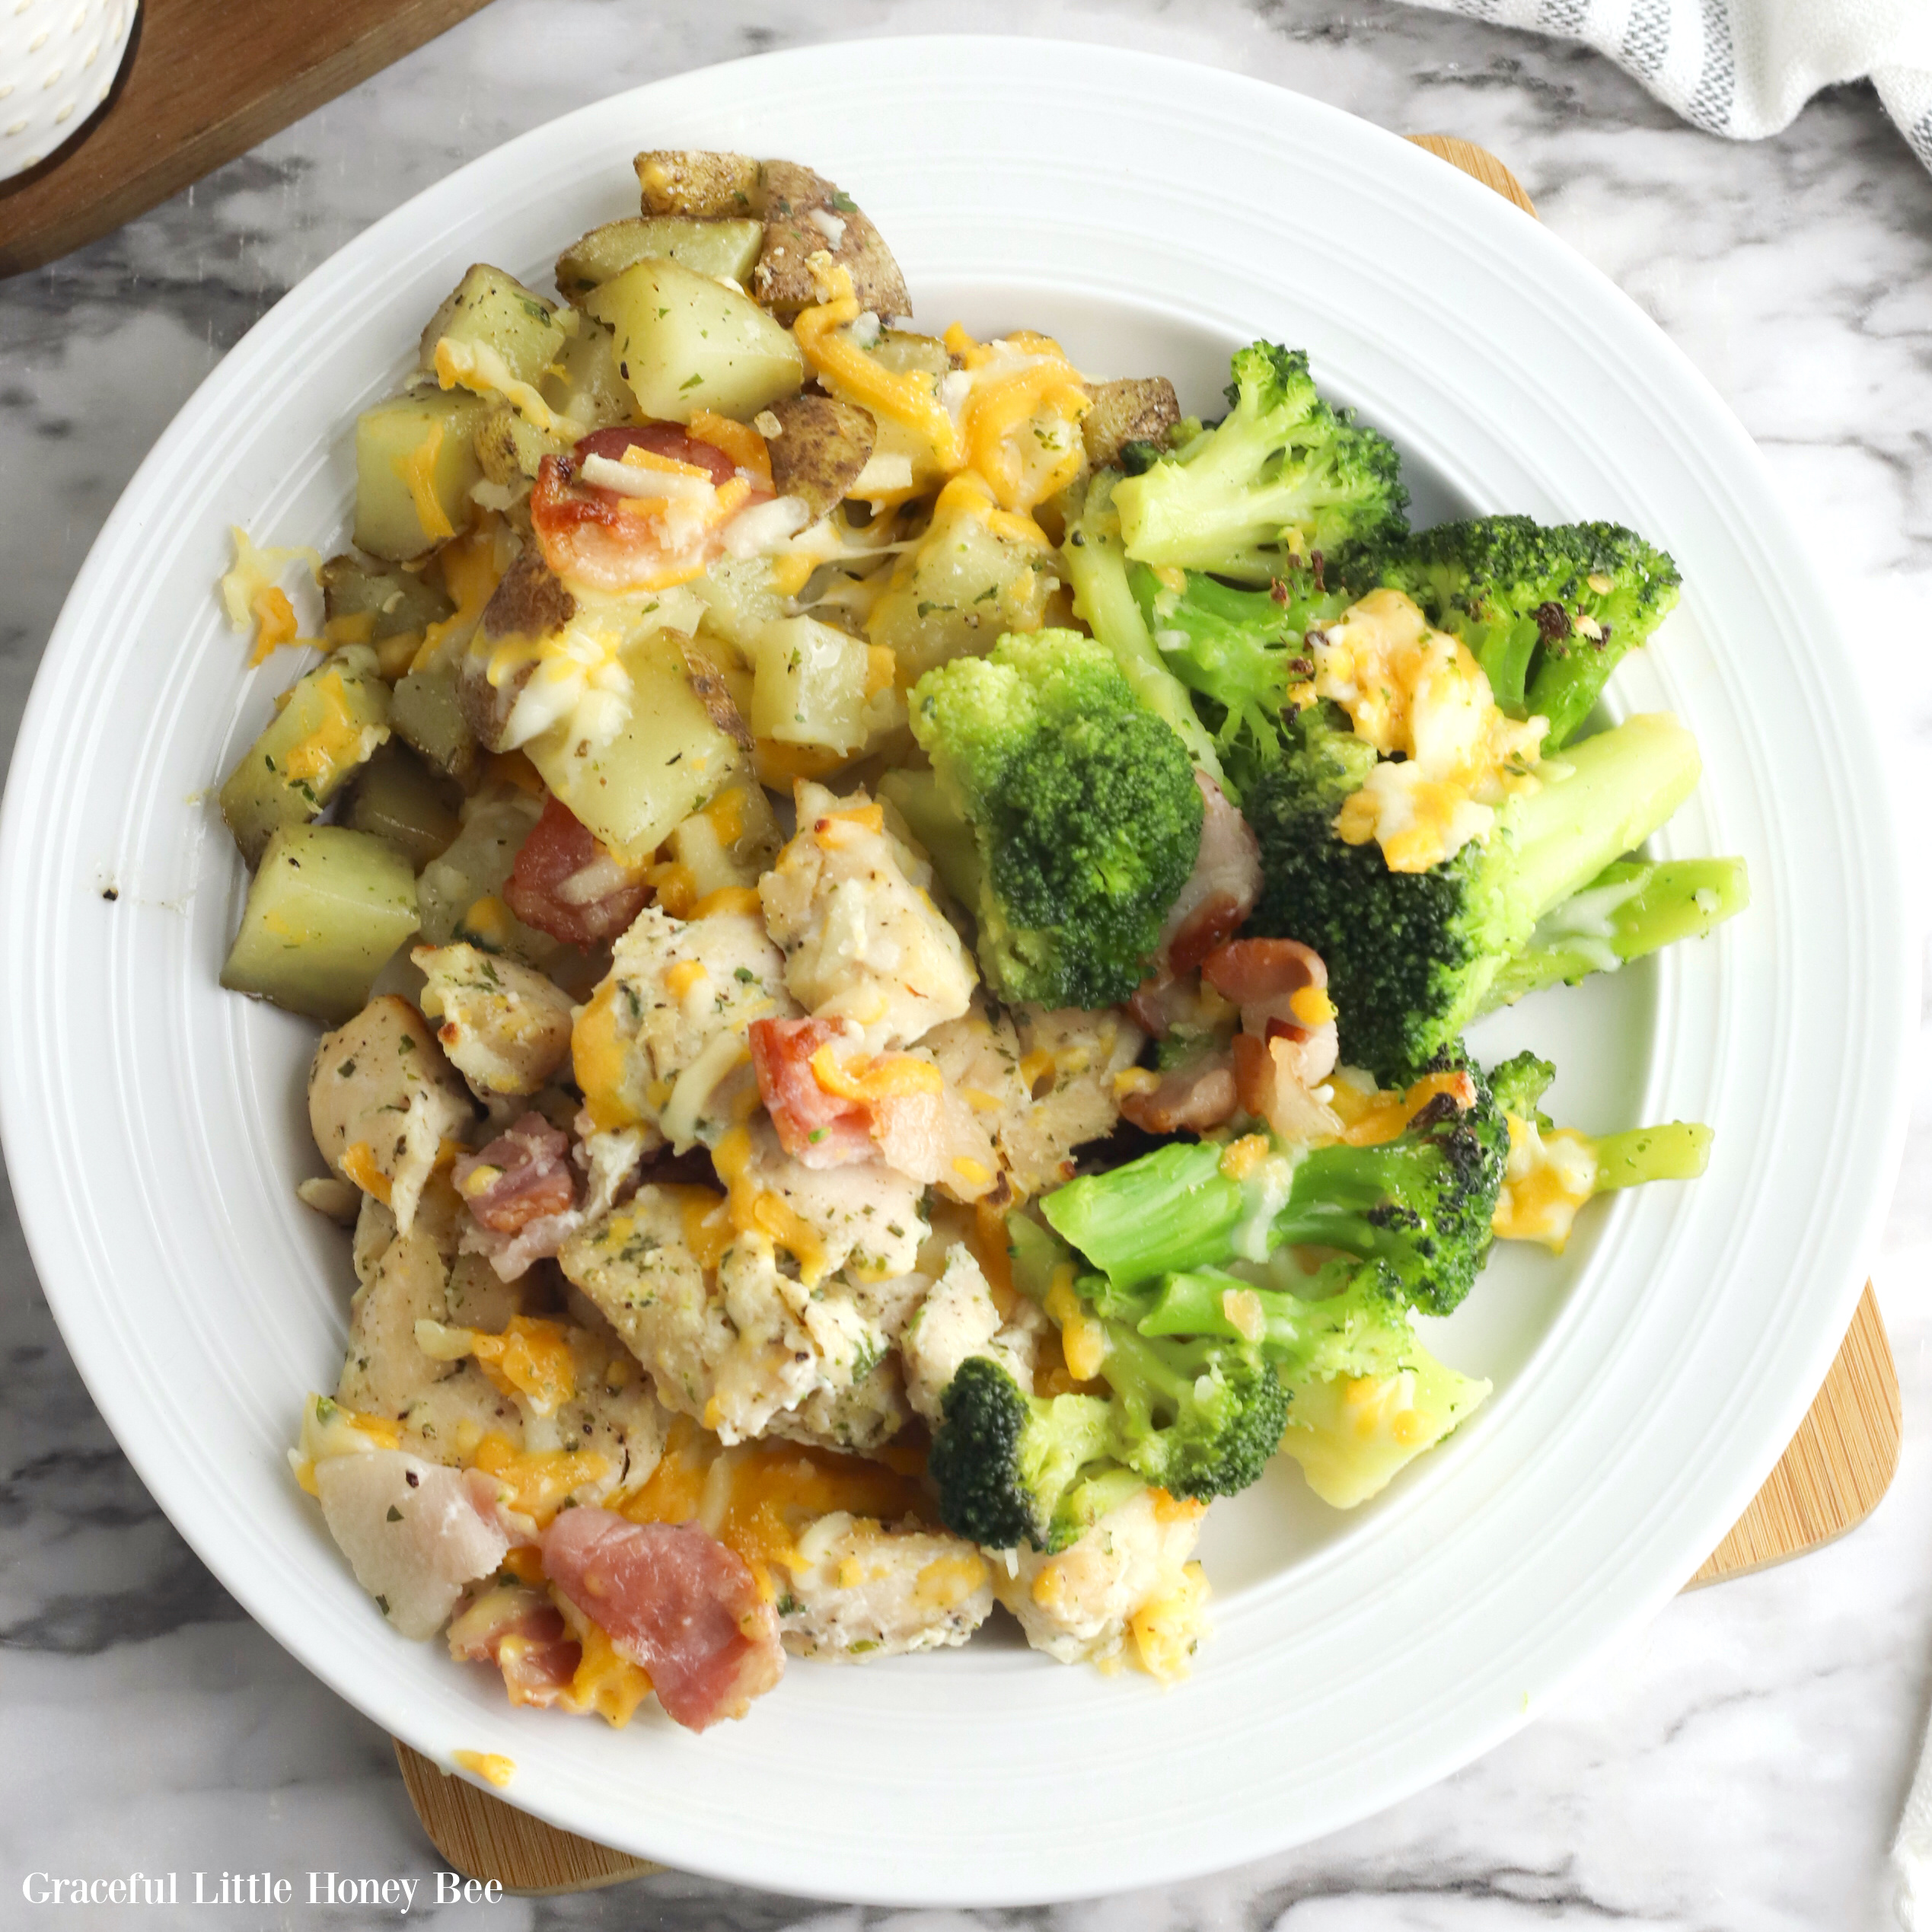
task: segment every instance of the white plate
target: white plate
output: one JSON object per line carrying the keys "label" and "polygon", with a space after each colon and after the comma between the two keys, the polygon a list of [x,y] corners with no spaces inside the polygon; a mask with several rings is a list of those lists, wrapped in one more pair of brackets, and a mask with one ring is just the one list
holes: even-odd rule
{"label": "white plate", "polygon": [[[1879,762],[1829,612],[1752,448],[1711,390],[1629,301],[1536,224],[1433,158],[1338,111],[1227,74],[1087,47],[961,38],[789,52],[675,79],[585,109],[487,155],[379,223],[299,286],[225,360],[161,440],[107,522],[56,627],[21,731],[0,833],[5,1130],[14,1184],[42,1279],[93,1395],[161,1506],[248,1611],[342,1695],[435,1759],[465,1747],[512,1756],[516,1803],[611,1845],[744,1883],[848,1899],[968,1904],[1056,1899],[1169,1881],[1274,1851],[1382,1807],[1489,1747],[1687,1578],[1749,1497],[1798,1422],[1845,1328],[1873,1247],[1901,1142],[1909,978]],[[292,1178],[314,1169],[300,1094],[311,1029],[215,985],[244,881],[206,792],[260,725],[290,667],[250,676],[211,598],[232,520],[274,541],[335,542],[346,526],[350,417],[401,375],[423,319],[473,258],[540,279],[562,243],[636,205],[629,156],[642,145],[719,145],[804,158],[856,195],[894,247],[926,321],[1046,327],[1095,373],[1172,372],[1196,406],[1212,403],[1230,346],[1259,333],[1309,347],[1323,383],[1397,437],[1428,512],[1465,505],[1626,520],[1670,547],[1688,580],[1682,614],[1613,681],[1616,709],[1676,708],[1698,732],[1707,776],[1662,846],[1749,856],[1756,904],[1712,942],[1506,1015],[1481,1044],[1532,1039],[1561,1064],[1560,1112],[1597,1130],[1651,1117],[1704,1118],[1719,1128],[1709,1176],[1603,1204],[1564,1261],[1509,1255],[1437,1341],[1457,1366],[1497,1378],[1489,1408],[1377,1503],[1346,1519],[1320,1511],[1289,1469],[1216,1514],[1207,1545],[1219,1628],[1184,1688],[1055,1667],[1010,1644],[856,1670],[799,1666],[746,1722],[695,1739],[647,1712],[624,1732],[509,1707],[485,1675],[395,1636],[363,1597],[283,1465],[302,1394],[336,1373],[349,1276],[342,1239],[292,1201]]]}

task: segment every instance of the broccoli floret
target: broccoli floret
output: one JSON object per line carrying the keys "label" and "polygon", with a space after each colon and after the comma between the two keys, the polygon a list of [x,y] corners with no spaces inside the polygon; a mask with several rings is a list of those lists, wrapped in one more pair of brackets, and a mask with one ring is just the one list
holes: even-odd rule
{"label": "broccoli floret", "polygon": [[1497,1068],[1491,1078],[1497,1104],[1509,1123],[1515,1180],[1541,1173],[1555,1179],[1556,1186],[1540,1183],[1518,1199],[1506,1181],[1494,1219],[1498,1239],[1535,1240],[1560,1253],[1567,1242],[1576,1212],[1599,1194],[1656,1181],[1694,1179],[1705,1172],[1712,1130],[1700,1124],[1674,1122],[1597,1137],[1573,1129],[1555,1129],[1539,1103],[1554,1073],[1554,1066],[1526,1051]]}
{"label": "broccoli floret", "polygon": [[1351,1507],[1382,1488],[1401,1467],[1439,1441],[1485,1399],[1490,1385],[1464,1376],[1435,1359],[1413,1333],[1401,1277],[1387,1264],[1333,1261],[1293,1293],[1211,1269],[1166,1277],[1149,1293],[1137,1326],[1144,1334],[1244,1335],[1258,1331],[1258,1348],[1274,1367],[1290,1398],[1288,1426],[1280,1446],[1299,1461],[1314,1492],[1337,1507]]}
{"label": "broccoli floret", "polygon": [[1331,408],[1317,394],[1306,353],[1258,341],[1233,356],[1228,414],[1213,431],[1115,486],[1112,497],[1128,556],[1139,562],[1204,570],[1246,583],[1264,585],[1316,552],[1337,562],[1358,547],[1390,545],[1404,532],[1406,498],[1395,449],[1385,438]]}
{"label": "broccoli floret", "polygon": [[1459,635],[1485,671],[1498,705],[1513,718],[1540,715],[1550,719],[1545,754],[1564,746],[1582,725],[1621,655],[1643,645],[1678,601],[1682,579],[1672,559],[1628,529],[1603,521],[1543,528],[1523,515],[1501,515],[1437,525],[1346,567],[1349,583],[1359,593],[1381,585],[1405,591],[1436,627]]}
{"label": "broccoli floret", "polygon": [[1204,808],[1187,750],[1168,726],[1142,706],[1106,648],[1070,630],[1002,636],[989,658],[959,658],[926,673],[912,692],[911,726],[932,762],[940,799],[971,827],[983,871],[974,894],[980,962],[989,984],[1001,998],[1059,1007],[1102,1008],[1131,997],[1157,945],[1161,924],[1192,869],[1199,847]]}
{"label": "broccoli floret", "polygon": [[1481,1003],[1485,1012],[1513,1003],[1524,995],[1559,983],[1573,984],[1594,971],[1610,971],[1679,939],[1703,936],[1749,905],[1749,877],[1742,858],[1722,858],[1663,862],[1618,862],[1540,920],[1526,945],[1500,970]]}
{"label": "broccoli floret", "polygon": [[1406,1124],[1380,1145],[1325,1144],[1256,1165],[1240,1180],[1223,1171],[1223,1149],[1213,1143],[1175,1143],[1109,1172],[1076,1180],[1044,1197],[1040,1207],[1053,1228],[1106,1274],[1116,1299],[1096,1299],[1104,1316],[1133,1317],[1138,1286],[1165,1275],[1220,1265],[1236,1257],[1260,1261],[1280,1245],[1326,1247],[1382,1264],[1409,1302],[1431,1314],[1447,1314],[1467,1296],[1492,1244],[1491,1223],[1510,1146],[1506,1115],[1479,1070],[1459,1054],[1447,1055],[1404,1097]]}
{"label": "broccoli floret", "polygon": [[1551,1124],[1548,1116],[1539,1111],[1539,1103],[1556,1075],[1554,1065],[1526,1050],[1492,1068],[1487,1079],[1495,1105],[1504,1112],[1547,1129]]}
{"label": "broccoli floret", "polygon": [[1424,872],[1392,872],[1378,843],[1347,844],[1334,827],[1342,802],[1372,769],[1374,754],[1328,706],[1312,704],[1300,713],[1282,763],[1261,772],[1243,808],[1261,844],[1264,884],[1249,930],[1302,940],[1323,956],[1339,1015],[1341,1057],[1385,1080],[1411,1079],[1490,1003],[1490,992],[1511,961],[1532,945],[1538,923],[1661,826],[1694,787],[1701,765],[1692,736],[1668,715],[1643,715],[1574,746],[1541,772],[1539,785],[1506,801],[1487,834]]}
{"label": "broccoli floret", "polygon": [[1025,1542],[1047,1552],[1066,1546],[1098,1513],[1081,1507],[1082,1492],[1119,1469],[1109,1453],[1114,1420],[1111,1405],[1102,1398],[1070,1394],[1045,1399],[1027,1395],[1003,1366],[987,1357],[974,1357],[962,1363],[942,1395],[942,1420],[929,1454],[929,1469],[938,1488],[941,1519],[954,1532],[986,1548],[1004,1549]]}
{"label": "broccoli floret", "polygon": [[1066,493],[1066,531],[1060,555],[1077,614],[1111,653],[1140,703],[1174,729],[1195,764],[1219,783],[1224,776],[1213,735],[1199,718],[1189,689],[1164,662],[1131,589],[1125,554],[1111,499],[1118,476],[1105,470]]}
{"label": "broccoli floret", "polygon": [[1129,571],[1129,582],[1143,620],[1167,668],[1196,694],[1197,706],[1214,733],[1224,772],[1224,784],[1239,804],[1262,766],[1280,760],[1290,690],[1313,677],[1315,662],[1303,648],[1306,633],[1339,618],[1351,601],[1347,591],[1325,588],[1319,571],[1294,564],[1266,591],[1242,590],[1198,572],[1164,573],[1180,582],[1167,582],[1148,566],[1136,564]]}
{"label": "broccoli floret", "polygon": [[942,1520],[956,1533],[989,1548],[1006,1548],[1024,1541],[1046,1552],[1064,1548],[1133,1489],[1153,1485],[1180,1497],[1204,1499],[1235,1493],[1257,1481],[1280,1442],[1288,1413],[1286,1389],[1261,1353],[1240,1338],[1148,1338],[1124,1324],[1098,1323],[1105,1345],[1098,1372],[1110,1395],[1027,1396],[1004,1367],[984,1357],[968,1358],[947,1388],[927,1464],[939,1490]]}

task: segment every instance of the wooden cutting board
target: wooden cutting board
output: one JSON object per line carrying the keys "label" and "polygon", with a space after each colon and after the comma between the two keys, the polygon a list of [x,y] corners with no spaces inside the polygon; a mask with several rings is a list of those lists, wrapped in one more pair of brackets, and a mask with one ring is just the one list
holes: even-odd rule
{"label": "wooden cutting board", "polygon": [[142,0],[132,43],[110,98],[82,129],[36,168],[0,185],[0,278],[38,266],[105,235],[477,11],[487,0]]}

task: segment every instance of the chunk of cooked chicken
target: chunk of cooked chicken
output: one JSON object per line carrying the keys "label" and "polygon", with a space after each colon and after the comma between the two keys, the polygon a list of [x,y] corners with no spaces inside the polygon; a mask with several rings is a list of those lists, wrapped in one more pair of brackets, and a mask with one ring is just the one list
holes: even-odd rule
{"label": "chunk of cooked chicken", "polygon": [[773,1567],[783,1575],[777,1605],[781,1635],[787,1649],[799,1656],[845,1660],[904,1654],[964,1643],[989,1615],[994,1600],[990,1565],[976,1548],[956,1536],[909,1524],[893,1528],[838,1510],[819,1518],[796,1540],[794,1562]]}
{"label": "chunk of cooked chicken", "polygon": [[[872,1382],[923,1281],[862,1280],[833,1272],[808,1285],[783,1265],[768,1234],[735,1228],[730,1202],[704,1189],[648,1186],[566,1244],[558,1258],[566,1275],[604,1314],[652,1377],[665,1404],[698,1420],[728,1444],[764,1434],[788,1419],[792,1431],[851,1447],[869,1446],[893,1434],[907,1414],[895,1382]],[[913,1203],[901,1209],[908,1216],[908,1266],[923,1228]]]}
{"label": "chunk of cooked chicken", "polygon": [[[1205,1504],[1177,1500],[1159,1490],[1143,1490],[1110,1512],[1075,1543],[1051,1557],[1022,1545],[1009,1573],[1002,1560],[993,1564],[993,1588],[999,1601],[1018,1618],[1031,1645],[1061,1662],[1103,1661],[1119,1655],[1137,1619],[1146,1614],[1172,1624],[1170,1605],[1178,1595],[1190,1595],[1186,1567],[1196,1545]],[[1162,1629],[1163,1647],[1172,1650],[1174,1634]]]}
{"label": "chunk of cooked chicken", "polygon": [[449,1060],[480,1097],[534,1095],[570,1057],[573,1002],[542,973],[508,957],[495,957],[461,941],[441,948],[416,947],[411,953],[412,962],[426,975],[420,1003],[426,1018],[439,1022],[436,1035]]}
{"label": "chunk of cooked chicken", "polygon": [[908,1399],[916,1412],[933,1422],[940,1420],[944,1395],[962,1363],[971,1356],[984,1356],[999,1363],[1025,1393],[1032,1393],[1036,1344],[1047,1318],[1035,1302],[1020,1298],[1010,1318],[1003,1318],[984,1273],[968,1248],[961,1243],[948,1251],[944,1269],[906,1325],[899,1339]]}
{"label": "chunk of cooked chicken", "polygon": [[[351,1302],[351,1334],[334,1400],[348,1411],[397,1424],[402,1446],[438,1462],[462,1462],[493,1437],[510,1454],[560,1450],[579,1460],[533,1471],[533,1479],[562,1484],[550,1501],[593,1502],[649,1475],[662,1451],[667,1418],[648,1381],[604,1317],[588,1302],[550,1325],[566,1360],[544,1364],[529,1341],[492,1363],[480,1357],[474,1342],[426,1353],[422,1338],[441,1329],[486,1337],[503,1336],[521,1318],[540,1314],[521,1283],[503,1283],[480,1256],[455,1254],[453,1191],[438,1182],[409,1235],[397,1235],[388,1211],[370,1202],[358,1232],[359,1271],[364,1283]],[[539,1382],[525,1364],[544,1370]]]}
{"label": "chunk of cooked chicken", "polygon": [[610,972],[576,1016],[572,1054],[589,1130],[604,1133],[644,1127],[680,1149],[716,1141],[729,1124],[731,1098],[753,1083],[745,1029],[759,1017],[795,1015],[798,1010],[786,988],[783,957],[756,917],[723,912],[690,920],[677,920],[655,906],[646,908],[616,944]]}
{"label": "chunk of cooked chicken", "polygon": [[859,1380],[844,1388],[820,1387],[795,1407],[773,1417],[767,1433],[772,1437],[861,1455],[870,1454],[891,1440],[911,1420],[899,1360],[895,1352],[888,1352]]}
{"label": "chunk of cooked chicken", "polygon": [[932,867],[885,823],[885,808],[859,791],[842,801],[822,785],[802,780],[795,789],[799,831],[758,886],[768,931],[786,953],[785,980],[794,998],[816,1019],[853,1022],[861,1031],[864,1047],[872,1053],[918,1041],[933,1028],[967,1012],[977,972],[961,938],[931,899]]}
{"label": "chunk of cooked chicken", "polygon": [[495,1516],[496,1485],[481,1473],[448,1468],[397,1449],[375,1449],[330,1458],[315,1465],[315,1481],[325,1522],[361,1583],[403,1636],[419,1640],[433,1634],[448,1618],[467,1583],[496,1570],[507,1552],[510,1541]]}
{"label": "chunk of cooked chicken", "polygon": [[417,1009],[398,996],[375,998],[355,1016],[323,1038],[312,1060],[307,1089],[310,1120],[317,1146],[333,1171],[391,1207],[400,1231],[409,1232],[422,1191],[446,1141],[459,1142],[467,1135],[476,1114],[468,1090],[444,1056]]}
{"label": "chunk of cooked chicken", "polygon": [[808,1288],[842,1269],[864,1280],[885,1281],[913,1273],[929,1226],[920,1204],[923,1190],[917,1181],[875,1159],[817,1171],[786,1156],[771,1122],[759,1116],[732,1130],[713,1149],[714,1165],[730,1191],[732,1226],[760,1232],[794,1258]]}

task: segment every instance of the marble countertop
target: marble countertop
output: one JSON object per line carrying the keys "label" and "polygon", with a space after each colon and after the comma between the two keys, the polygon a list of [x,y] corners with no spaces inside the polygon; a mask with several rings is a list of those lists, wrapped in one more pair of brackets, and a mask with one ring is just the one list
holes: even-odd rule
{"label": "marble countertop", "polygon": [[[665,1874],[606,1893],[445,1911],[438,1921],[517,1928],[640,1926],[703,1932],[955,1932],[967,1925],[1172,1932],[1270,1927],[1293,1932],[1477,1932],[1627,1921],[1669,1929],[1878,1928],[1891,1924],[1883,1858],[1932,1694],[1932,1101],[1922,1099],[1876,1277],[1904,1383],[1907,1442],[1894,1490],[1867,1526],[1808,1560],[1682,1599],[1532,1727],[1455,1777],[1382,1815],[1286,1856],[1184,1889],[1041,1912],[904,1914],[818,1905]],[[1582,49],[1368,0],[1142,0],[1108,6],[987,0],[980,27],[1127,43],[1264,76],[1402,131],[1453,132],[1491,147],[1521,176],[1548,224],[1638,299],[1723,394],[1755,438],[1832,575],[1887,738],[1887,773],[1907,824],[1932,818],[1932,184],[1864,88],[1828,93],[1774,142],[1736,147],[1685,129],[1612,67]],[[43,1303],[9,1202],[0,1200],[0,1899],[30,1870],[320,1869],[379,1877],[432,1872],[383,1734],[320,1687],[244,1618],[154,1506],[91,1404]],[[723,0],[499,0],[482,14],[103,244],[0,289],[0,741],[9,749],[41,649],[88,545],[140,457],[205,373],[289,285],[369,222],[460,163],[585,100],[668,74],[801,40],[956,29],[960,11],[917,0],[843,0],[811,11]],[[88,1922],[203,1924],[211,1914],[186,1906]],[[318,1924],[300,1906],[219,1923]]]}

